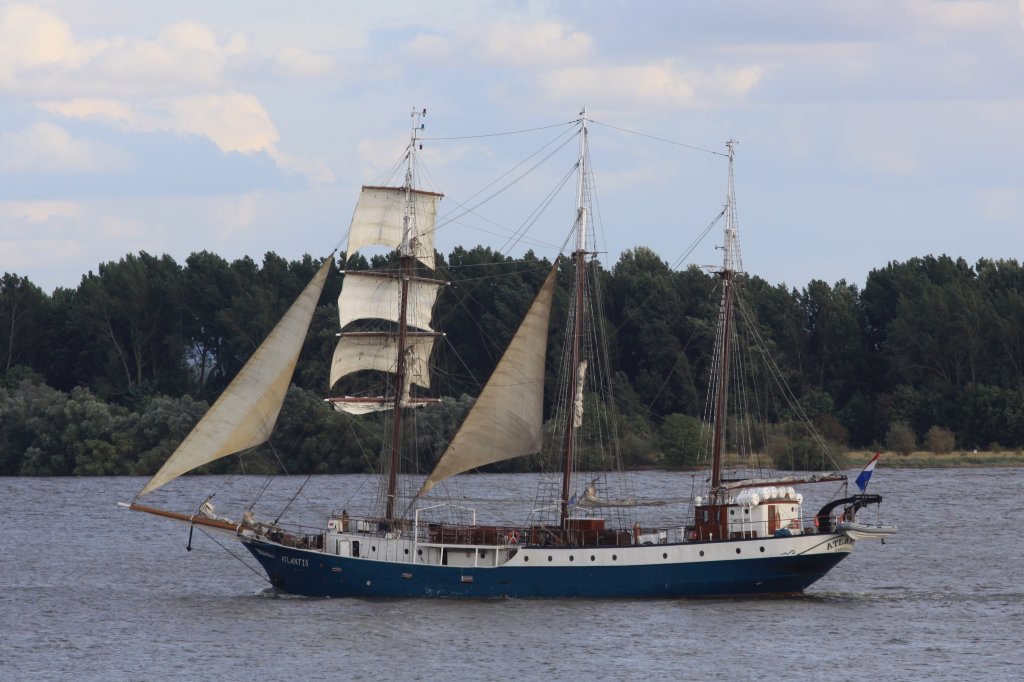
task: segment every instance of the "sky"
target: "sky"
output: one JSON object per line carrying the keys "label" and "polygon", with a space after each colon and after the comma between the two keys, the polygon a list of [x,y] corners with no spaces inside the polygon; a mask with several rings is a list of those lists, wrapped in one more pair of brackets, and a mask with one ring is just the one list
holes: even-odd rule
{"label": "sky", "polygon": [[[1021,260],[1024,239],[1024,0],[727,0],[421,1],[159,2],[69,0],[0,3],[0,271],[26,276],[46,291],[77,286],[84,274],[132,252],[168,253],[181,263],[192,252],[206,250],[230,259],[274,252],[288,259],[329,254],[345,234],[361,185],[384,181],[409,140],[412,108],[426,108],[418,174],[427,189],[443,192],[438,249],[483,244],[517,256],[530,247],[540,256],[555,256],[574,219],[572,182],[536,223],[528,216],[575,161],[575,141],[563,145],[544,165],[488,204],[494,181],[545,145],[556,149],[565,125],[586,108],[603,260],[612,266],[623,250],[646,245],[670,263],[709,265],[719,261],[717,233],[688,254],[688,248],[722,209],[726,186],[725,141],[736,140],[735,181],[744,266],[750,273],[800,289],[813,279],[862,285],[872,269],[924,255]],[[508,237],[530,226],[520,241]]]}

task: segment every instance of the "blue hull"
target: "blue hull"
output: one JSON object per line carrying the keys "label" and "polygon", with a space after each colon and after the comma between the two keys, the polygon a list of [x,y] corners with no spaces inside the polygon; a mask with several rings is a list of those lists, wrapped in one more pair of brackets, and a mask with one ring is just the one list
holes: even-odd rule
{"label": "blue hull", "polygon": [[618,566],[540,566],[458,567],[395,563],[329,555],[317,552],[299,550],[257,540],[248,540],[244,544],[263,567],[276,588],[291,594],[325,597],[436,597],[459,598],[552,598],[703,597],[800,593],[847,556],[847,552],[737,560]]}

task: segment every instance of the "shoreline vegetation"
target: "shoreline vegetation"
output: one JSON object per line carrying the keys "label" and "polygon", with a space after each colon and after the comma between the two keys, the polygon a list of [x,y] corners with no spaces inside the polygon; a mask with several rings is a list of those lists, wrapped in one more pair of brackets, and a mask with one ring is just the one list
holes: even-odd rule
{"label": "shoreline vegetation", "polygon": [[[1011,259],[977,261],[929,255],[871,270],[863,287],[815,280],[800,288],[748,276],[748,304],[772,352],[774,368],[758,368],[757,391],[769,392],[768,376],[781,376],[798,405],[775,398],[762,400],[750,447],[770,456],[778,469],[806,471],[834,468],[800,422],[809,420],[842,469],[862,466],[877,449],[885,450],[881,467],[1024,466],[1024,266]],[[230,261],[205,251],[191,254],[184,263],[142,252],[101,264],[74,288],[45,293],[26,277],[8,272],[0,276],[0,475],[153,475],[235,376],[322,264],[312,256],[290,261],[270,252],[260,262],[248,257]],[[623,468],[689,468],[700,466],[702,425],[720,293],[718,276],[693,266],[677,270],[648,248],[625,250],[615,264],[597,264],[606,302],[599,314],[614,333],[609,349],[610,397],[586,394],[587,414],[614,421]],[[417,429],[402,436],[424,470],[439,455],[481,388],[475,377],[489,376],[552,264],[530,251],[516,258],[479,246],[435,253],[436,277],[448,283],[434,310],[451,370],[436,374],[430,392],[442,401],[420,409]],[[377,377],[365,371],[326,387],[338,325],[337,302],[345,273],[331,268],[274,431],[275,449],[265,445],[245,454],[247,472],[362,473],[375,467],[366,444],[379,442],[385,427],[381,419],[353,419],[324,403],[326,395],[375,395]],[[393,270],[396,253],[347,259],[345,272]],[[489,471],[517,472],[549,467],[551,463],[518,460],[488,467]],[[546,365],[558,367],[560,329],[550,328]],[[600,464],[601,449],[582,444],[579,467]],[[202,474],[228,473],[239,466],[231,460],[209,464]],[[555,295],[552,318],[564,319],[570,298]],[[554,415],[551,393],[544,414]],[[567,262],[558,277],[572,277]]]}
{"label": "shoreline vegetation", "polygon": [[[990,467],[1024,467],[1024,451],[1007,449],[998,451],[962,450],[940,453],[925,451],[915,451],[905,455],[899,453],[883,451],[878,464],[879,468],[967,468]],[[875,453],[872,451],[853,451],[845,453],[849,468],[863,467]]]}

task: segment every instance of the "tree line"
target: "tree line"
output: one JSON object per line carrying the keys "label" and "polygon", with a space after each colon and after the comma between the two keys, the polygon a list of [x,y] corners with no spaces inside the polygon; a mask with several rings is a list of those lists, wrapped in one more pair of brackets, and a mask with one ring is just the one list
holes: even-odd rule
{"label": "tree line", "polygon": [[[310,256],[290,261],[268,252],[260,264],[248,257],[230,262],[206,251],[194,253],[181,265],[168,255],[130,254],[84,275],[77,288],[60,288],[48,295],[26,277],[7,272],[0,282],[0,475],[152,474],[234,376],[322,263]],[[945,256],[925,256],[871,270],[862,290],[852,283],[814,280],[801,289],[771,284],[753,275],[746,282],[747,298],[783,375],[820,431],[832,442],[850,448],[1019,448],[1024,446],[1024,272],[1017,260],[982,260],[973,265]],[[620,444],[628,464],[689,464],[693,455],[683,447],[704,409],[717,309],[717,278],[695,267],[675,272],[649,248],[627,250],[610,269],[595,264],[610,341]],[[449,281],[436,308],[436,326],[447,334],[440,353],[449,354],[441,404],[421,409],[414,448],[429,458],[441,448],[476,393],[503,351],[552,263],[529,252],[516,260],[480,246],[437,255],[437,277]],[[323,402],[337,327],[336,304],[344,274],[333,268],[323,291],[273,440],[282,448],[261,448],[245,467],[323,473],[373,470],[382,423],[337,413]],[[386,268],[394,255],[351,259],[348,270]],[[555,297],[555,318],[570,305],[564,292]],[[229,458],[207,468],[216,473],[238,466]],[[549,353],[554,358],[561,346],[553,324]],[[572,275],[563,264],[559,278],[566,284]]]}

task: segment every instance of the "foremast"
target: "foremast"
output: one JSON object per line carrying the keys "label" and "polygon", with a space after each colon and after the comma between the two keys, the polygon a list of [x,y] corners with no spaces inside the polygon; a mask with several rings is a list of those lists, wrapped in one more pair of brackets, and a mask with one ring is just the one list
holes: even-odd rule
{"label": "foremast", "polygon": [[402,412],[401,400],[404,392],[409,283],[413,267],[413,258],[410,241],[416,222],[415,204],[413,200],[413,189],[415,162],[419,132],[422,127],[421,119],[426,113],[425,109],[420,112],[414,108],[411,113],[412,125],[408,150],[406,157],[406,171],[404,185],[406,199],[403,220],[402,241],[400,251],[400,266],[401,292],[398,331],[398,347],[396,371],[394,375],[393,410],[385,517],[389,521],[393,520],[397,487],[398,467],[401,456]]}
{"label": "foremast", "polygon": [[437,202],[443,195],[416,189],[416,157],[426,110],[413,109],[410,141],[405,154],[405,176],[401,187],[363,186],[349,232],[348,258],[365,245],[381,245],[398,249],[399,265],[393,273],[371,272],[347,272],[338,304],[340,327],[359,321],[376,320],[391,324],[389,331],[342,331],[332,362],[330,382],[331,386],[344,376],[362,370],[375,370],[391,374],[389,391],[378,397],[338,397],[329,399],[338,410],[354,414],[391,410],[390,438],[383,451],[386,474],[383,515],[388,522],[397,518],[398,475],[402,456],[403,409],[425,405],[438,400],[411,396],[411,385],[430,388],[429,360],[437,334],[429,324],[441,281],[415,275],[416,260],[432,270],[434,266],[434,234]]}
{"label": "foremast", "polygon": [[581,111],[576,218],[575,230],[576,236],[576,247],[572,257],[574,263],[575,277],[573,294],[574,300],[571,332],[571,365],[567,377],[568,381],[575,382],[570,393],[572,408],[567,416],[562,452],[562,485],[560,503],[560,521],[564,528],[569,517],[573,468],[575,459],[576,433],[582,411],[583,389],[585,367],[581,368],[581,347],[586,269],[588,215],[586,201],[587,117],[585,108]]}

